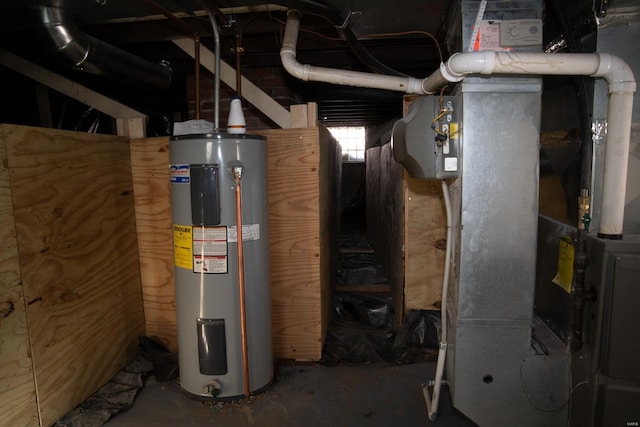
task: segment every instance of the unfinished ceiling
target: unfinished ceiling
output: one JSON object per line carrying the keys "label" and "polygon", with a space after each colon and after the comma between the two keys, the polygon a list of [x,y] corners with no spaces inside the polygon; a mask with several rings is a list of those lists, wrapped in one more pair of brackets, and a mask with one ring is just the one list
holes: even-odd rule
{"label": "unfinished ceiling", "polygon": [[[155,114],[174,119],[187,120],[186,79],[195,72],[194,60],[172,42],[176,39],[199,37],[202,46],[214,51],[212,27],[206,10],[212,11],[220,25],[221,59],[234,67],[239,63],[241,70],[282,67],[279,56],[287,8],[295,8],[303,12],[298,49],[299,62],[327,67],[424,77],[430,74],[448,54],[445,40],[452,8],[458,3],[448,0],[346,1],[280,0],[270,3],[253,0],[24,0],[20,2],[3,2],[0,6],[0,46],[46,68],[143,112],[153,118]],[[299,103],[318,101],[319,117],[326,125],[371,125],[401,116],[402,94],[388,91],[345,87],[299,81],[292,77],[288,81]],[[29,83],[1,66],[0,75],[5,82],[3,86],[2,121],[20,123],[19,114],[35,114],[29,106],[34,92]],[[60,54],[61,46],[78,36],[89,39],[102,50],[120,49],[133,55],[86,66],[85,73],[72,69],[82,53]],[[167,67],[156,65],[162,62],[168,63],[174,75],[170,83],[166,82]],[[236,44],[239,40],[241,55],[236,55]],[[211,78],[210,74],[203,73],[203,79]],[[65,104],[54,108],[70,108]]]}

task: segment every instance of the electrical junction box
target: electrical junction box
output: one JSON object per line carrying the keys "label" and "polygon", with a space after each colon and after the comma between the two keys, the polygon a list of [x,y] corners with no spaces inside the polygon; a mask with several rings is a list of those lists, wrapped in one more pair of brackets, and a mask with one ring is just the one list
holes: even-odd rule
{"label": "electrical junction box", "polygon": [[457,177],[459,169],[459,154],[460,128],[457,114],[460,106],[458,97],[446,96],[425,95],[418,98],[410,105],[407,115],[394,124],[391,142],[394,159],[402,164],[412,178],[431,179],[440,179]]}

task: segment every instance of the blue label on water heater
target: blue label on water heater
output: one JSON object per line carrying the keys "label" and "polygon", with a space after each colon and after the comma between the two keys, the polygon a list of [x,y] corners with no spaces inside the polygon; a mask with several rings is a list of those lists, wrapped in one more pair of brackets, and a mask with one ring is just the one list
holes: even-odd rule
{"label": "blue label on water heater", "polygon": [[190,183],[190,173],[189,168],[191,167],[187,164],[179,164],[175,165],[170,165],[170,177],[171,183]]}

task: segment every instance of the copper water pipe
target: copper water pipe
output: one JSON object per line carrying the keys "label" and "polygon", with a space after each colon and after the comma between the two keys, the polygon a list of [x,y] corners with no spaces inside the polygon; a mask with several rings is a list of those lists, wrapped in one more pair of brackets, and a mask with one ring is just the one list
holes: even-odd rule
{"label": "copper water pipe", "polygon": [[166,9],[151,0],[143,0],[146,4],[150,6],[166,17],[171,22],[182,29],[190,36],[194,39],[194,49],[195,53],[194,58],[195,65],[194,69],[195,73],[195,93],[196,115],[196,120],[200,120],[200,112],[201,108],[200,103],[200,39],[196,30],[192,27],[176,17]]}
{"label": "copper water pipe", "polygon": [[234,166],[233,171],[235,186],[236,216],[236,227],[238,266],[238,273],[240,305],[241,335],[244,384],[244,397],[250,397],[249,369],[247,333],[246,310],[244,272],[243,249],[242,222],[241,182],[242,170],[242,166]]}

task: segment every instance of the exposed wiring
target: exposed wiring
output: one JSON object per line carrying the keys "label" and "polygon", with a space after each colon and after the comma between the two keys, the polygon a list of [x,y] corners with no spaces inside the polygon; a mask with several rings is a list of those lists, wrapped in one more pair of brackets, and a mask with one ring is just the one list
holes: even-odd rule
{"label": "exposed wiring", "polygon": [[444,136],[446,140],[447,135],[443,131],[442,132],[438,126],[438,122],[441,118],[445,116],[446,112],[446,111],[442,110],[432,121],[431,125],[431,129],[435,131],[438,137],[439,136]]}
{"label": "exposed wiring", "polygon": [[439,43],[433,34],[425,31],[416,30],[412,30],[408,31],[387,33],[380,33],[360,35],[359,39],[379,37],[393,37],[409,35],[413,35],[417,34],[426,36],[433,40],[435,46],[437,50],[440,62],[443,62],[443,54]]}
{"label": "exposed wiring", "polygon": [[439,98],[439,106],[440,110],[443,110],[444,106],[444,92],[448,85],[444,85],[441,89],[440,91]]}
{"label": "exposed wiring", "polygon": [[[407,35],[423,35],[432,39],[437,50],[440,62],[443,62],[443,55],[442,50],[436,38],[430,32],[416,30],[388,33],[380,33],[364,34],[358,37],[358,41],[369,38],[396,37]],[[329,41],[340,42],[346,41],[346,37],[333,37],[311,30],[300,27],[299,31],[304,32]],[[273,20],[283,25],[287,24],[278,18],[272,17]]]}
{"label": "exposed wiring", "polygon": [[435,138],[436,142],[439,146],[443,145],[450,137],[446,131],[441,130],[437,122],[449,112],[444,107],[444,99],[443,95],[447,85],[446,85],[440,90],[439,101],[439,109],[440,113],[433,119],[431,124],[431,128],[436,134]]}
{"label": "exposed wiring", "polygon": [[524,362],[520,367],[519,374],[520,372],[521,387],[528,401],[532,408],[538,412],[545,414],[554,414],[560,412],[565,406],[571,402],[574,391],[580,386],[589,384],[588,379],[578,383],[572,387],[566,400],[562,402],[559,406],[550,409],[544,408],[539,407],[534,401],[526,386],[526,382],[523,374]]}
{"label": "exposed wiring", "polygon": [[339,33],[344,36],[353,54],[371,71],[378,74],[393,76],[409,77],[407,75],[392,68],[384,64],[371,54],[368,49],[365,48],[360,41],[351,30],[350,28],[338,28]]}
{"label": "exposed wiring", "polygon": [[[311,34],[323,39],[331,41],[342,42],[346,40],[342,37],[333,37],[311,30],[301,27],[300,26],[299,31]],[[284,26],[286,26],[286,22],[283,21],[275,17],[271,17],[271,19],[279,23]]]}
{"label": "exposed wiring", "polygon": [[444,101],[444,93],[448,85],[441,88],[439,95],[439,114],[432,120],[430,128],[436,133],[436,143],[440,146],[444,145],[448,139],[452,139],[457,137],[461,133],[462,129],[456,126],[454,131],[450,126],[449,130],[443,130],[438,126],[438,122],[447,114],[453,112],[449,109],[445,108]]}

